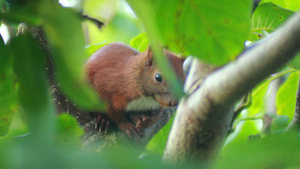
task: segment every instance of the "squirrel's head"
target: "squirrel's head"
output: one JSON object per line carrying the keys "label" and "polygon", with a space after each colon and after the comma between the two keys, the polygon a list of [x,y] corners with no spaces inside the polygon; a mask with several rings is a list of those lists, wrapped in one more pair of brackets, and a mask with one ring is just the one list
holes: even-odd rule
{"label": "squirrel's head", "polygon": [[[170,88],[170,84],[167,82],[166,75],[162,74],[162,73],[158,67],[156,61],[153,60],[153,54],[150,48],[149,47],[144,56],[145,56],[143,72],[141,74],[141,79],[140,83],[142,83],[143,88],[143,92],[146,96],[150,96],[152,97],[164,107],[173,107],[177,105],[178,101],[171,92]],[[183,65],[184,59],[176,56],[170,52],[166,51],[164,51],[164,55],[168,60],[172,68],[180,82],[183,84],[183,83],[185,79],[185,75],[183,71]]]}

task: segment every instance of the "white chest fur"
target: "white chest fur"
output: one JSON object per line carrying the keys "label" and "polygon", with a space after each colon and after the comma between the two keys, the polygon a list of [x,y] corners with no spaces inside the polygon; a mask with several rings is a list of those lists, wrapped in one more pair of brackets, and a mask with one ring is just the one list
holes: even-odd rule
{"label": "white chest fur", "polygon": [[155,100],[151,97],[141,97],[137,99],[130,102],[129,103],[126,108],[126,111],[138,111],[151,110],[155,110],[161,107],[161,105]]}

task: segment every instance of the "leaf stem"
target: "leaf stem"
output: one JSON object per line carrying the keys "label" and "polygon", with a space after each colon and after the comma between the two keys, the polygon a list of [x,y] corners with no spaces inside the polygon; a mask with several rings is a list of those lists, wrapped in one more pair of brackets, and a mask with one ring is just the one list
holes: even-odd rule
{"label": "leaf stem", "polygon": [[234,125],[232,129],[233,132],[235,130],[238,123],[242,121],[253,120],[259,120],[263,119],[263,116],[259,116],[257,117],[248,117],[240,119],[237,120]]}

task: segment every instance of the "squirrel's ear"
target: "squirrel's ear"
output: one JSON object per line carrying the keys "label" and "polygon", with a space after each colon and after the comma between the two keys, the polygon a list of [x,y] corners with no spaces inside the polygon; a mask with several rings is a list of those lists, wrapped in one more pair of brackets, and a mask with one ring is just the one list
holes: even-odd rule
{"label": "squirrel's ear", "polygon": [[149,46],[146,53],[147,53],[147,56],[145,62],[145,66],[149,67],[152,66],[153,60],[153,53],[151,49],[151,46]]}

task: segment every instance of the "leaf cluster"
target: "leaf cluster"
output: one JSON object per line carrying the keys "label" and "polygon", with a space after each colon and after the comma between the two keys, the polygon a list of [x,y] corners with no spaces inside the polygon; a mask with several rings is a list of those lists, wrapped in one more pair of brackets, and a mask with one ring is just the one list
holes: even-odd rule
{"label": "leaf cluster", "polygon": [[[8,29],[9,40],[4,41],[4,33],[0,31],[0,98],[0,168],[52,168],[56,167],[73,168],[99,167],[112,168],[160,168],[165,167],[160,161],[160,157],[148,153],[162,154],[172,125],[172,120],[154,137],[147,147],[146,156],[138,160],[139,153],[121,146],[109,151],[98,153],[80,150],[80,137],[84,132],[78,125],[75,118],[66,114],[56,117],[56,111],[51,93],[51,86],[49,86],[47,57],[52,57],[55,71],[55,78],[59,87],[71,102],[83,110],[99,110],[104,108],[103,104],[87,82],[84,72],[83,66],[88,56],[106,43],[92,44],[84,50],[85,46],[80,17],[74,9],[64,8],[55,1],[41,0],[34,1],[28,0],[0,0],[0,25],[5,25]],[[272,32],[294,13],[293,11],[300,8],[300,4],[292,1],[281,2],[277,1],[262,1],[252,16],[252,1],[223,1],[219,0],[211,1],[176,0],[172,1],[156,0],[129,0],[127,1],[144,26],[145,32],[132,39],[130,45],[140,51],[144,51],[151,42],[159,62],[176,89],[180,88],[166,61],[161,56],[159,49],[163,46],[174,52],[187,56],[194,56],[208,63],[221,66],[235,59],[245,48],[244,44],[245,40],[256,41],[262,36],[263,31]],[[249,168],[280,167],[293,167],[299,165],[299,134],[292,133],[276,134],[284,131],[292,119],[295,107],[299,73],[299,59],[295,58],[288,66],[283,68],[255,88],[252,93],[252,104],[234,121],[234,132],[228,136],[222,154],[222,158],[212,163],[213,168],[237,168],[243,165]],[[280,78],[282,82],[279,89],[276,93],[276,112],[268,112],[265,107],[271,82]],[[52,55],[48,56],[48,52],[41,48],[40,43],[29,33],[32,26],[40,26],[44,32]],[[264,135],[262,119],[269,114],[273,120],[271,126],[271,136]],[[263,138],[257,141],[249,140],[247,136],[261,134]],[[18,32],[18,28],[25,29]]]}

